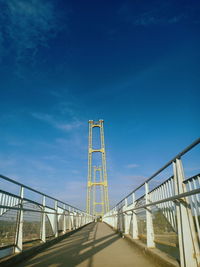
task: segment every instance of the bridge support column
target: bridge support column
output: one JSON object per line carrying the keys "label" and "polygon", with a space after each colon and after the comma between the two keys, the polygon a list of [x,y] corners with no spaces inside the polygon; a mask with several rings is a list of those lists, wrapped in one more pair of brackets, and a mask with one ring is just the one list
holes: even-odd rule
{"label": "bridge support column", "polygon": [[[138,239],[138,227],[137,216],[134,210],[132,212],[132,238],[134,239]],[[133,208],[135,207],[135,193],[132,194]]]}
{"label": "bridge support column", "polygon": [[20,191],[20,195],[19,210],[17,216],[16,235],[15,233],[15,247],[14,252],[17,253],[21,252],[23,248],[23,201],[24,191],[24,187],[21,186]]}
{"label": "bridge support column", "polygon": [[[190,205],[187,199],[183,198],[175,202],[176,206],[177,222],[178,230],[179,248],[181,267],[198,267],[200,263],[200,258],[198,242],[194,225],[193,218]],[[178,158],[173,162],[174,180],[175,194],[180,194],[186,192],[186,187],[184,183],[183,184],[184,178],[184,173],[182,163],[180,158]]]}
{"label": "bridge support column", "polygon": [[42,217],[42,221],[41,226],[40,237],[42,242],[45,243],[46,241],[46,220],[45,205],[45,196],[43,196],[42,205],[42,212],[43,210]]}
{"label": "bridge support column", "polygon": [[[155,246],[154,239],[154,234],[153,223],[151,207],[147,207],[146,210],[146,228],[147,234],[146,232],[147,236],[147,247],[152,248],[156,247]],[[146,204],[149,204],[150,202],[149,190],[149,186],[147,182],[145,184],[145,192]]]}

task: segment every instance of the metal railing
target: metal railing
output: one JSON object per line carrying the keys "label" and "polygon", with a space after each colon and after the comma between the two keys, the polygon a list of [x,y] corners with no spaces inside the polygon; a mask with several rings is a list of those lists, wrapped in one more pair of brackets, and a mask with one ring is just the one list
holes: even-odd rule
{"label": "metal railing", "polygon": [[[77,208],[64,202],[25,185],[0,174],[0,187],[1,189],[6,182],[7,191],[0,189],[0,258],[7,255],[20,252],[32,242],[41,242],[45,243],[48,239],[53,239],[67,232],[80,227],[91,222],[94,217]],[[13,187],[16,187],[14,191],[19,193],[11,193]]]}
{"label": "metal railing", "polygon": [[[197,146],[200,142],[199,138],[171,160],[155,173],[151,176],[118,203],[107,213],[103,217],[103,221],[107,223],[122,233],[131,235],[133,239],[141,239],[149,248],[153,248],[157,247],[167,252],[177,259],[180,263],[181,267],[195,267],[200,266],[200,175],[198,174],[186,180],[182,163],[182,157],[193,148]],[[169,167],[172,174],[167,177],[163,172],[169,172]],[[164,179],[159,179],[163,175]]]}

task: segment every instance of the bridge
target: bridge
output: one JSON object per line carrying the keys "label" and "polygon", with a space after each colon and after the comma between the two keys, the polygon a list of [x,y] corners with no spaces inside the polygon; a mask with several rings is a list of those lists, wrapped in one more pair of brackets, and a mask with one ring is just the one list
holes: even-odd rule
{"label": "bridge", "polygon": [[200,137],[172,159],[121,200],[100,218],[62,201],[5,176],[0,174],[0,266],[86,266],[90,267],[105,266],[169,266],[196,267],[200,266],[200,176],[198,172],[191,177],[186,177],[183,161],[191,163],[187,154],[199,148]]}

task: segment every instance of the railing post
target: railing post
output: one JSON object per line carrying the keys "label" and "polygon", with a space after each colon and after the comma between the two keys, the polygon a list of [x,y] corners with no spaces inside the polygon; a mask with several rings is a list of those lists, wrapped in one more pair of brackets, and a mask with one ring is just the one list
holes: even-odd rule
{"label": "railing post", "polygon": [[[129,234],[129,215],[127,213],[123,213],[124,215],[124,224],[125,222],[124,232],[125,234]],[[127,198],[125,198],[125,202],[124,211],[126,211],[127,210],[128,202]]]}
{"label": "railing post", "polygon": [[83,217],[84,219],[83,214],[81,211],[80,218],[80,228],[83,224]]}
{"label": "railing post", "polygon": [[[138,239],[138,225],[136,212],[133,210],[132,213],[132,238],[134,239]],[[135,193],[132,194],[133,208],[134,208],[136,204],[135,201]]]}
{"label": "railing post", "polygon": [[58,237],[58,213],[57,215],[58,211],[58,203],[59,202],[55,201],[55,209],[54,224],[54,233],[55,237]]}
{"label": "railing post", "polygon": [[45,206],[45,196],[43,196],[42,203],[42,217],[41,232],[41,241],[45,243],[46,241],[46,221]]}
{"label": "railing post", "polygon": [[121,229],[121,219],[120,208],[118,204],[117,209],[117,230],[120,231]]}
{"label": "railing post", "polygon": [[115,212],[115,209],[112,209],[112,216],[111,219],[113,229],[115,225],[115,214],[114,216]]}
{"label": "railing post", "polygon": [[[147,243],[147,247],[152,248],[156,247],[155,246],[154,239],[154,232],[153,225],[152,212],[150,207],[147,207],[146,210],[146,225]],[[149,186],[147,182],[145,184],[145,192],[146,204],[149,204],[150,202],[149,190]]]}
{"label": "railing post", "polygon": [[116,206],[113,210],[113,227],[115,230],[116,226]]}
{"label": "railing post", "polygon": [[120,231],[121,229],[121,219],[120,208],[118,204],[117,209],[117,219],[118,217],[117,224],[117,230]]}
{"label": "railing post", "polygon": [[81,227],[81,223],[82,213],[80,211],[79,216],[79,227]]}
{"label": "railing post", "polygon": [[[176,206],[177,222],[178,234],[179,244],[179,248],[181,267],[198,267],[200,262],[199,247],[195,229],[192,215],[190,206],[186,198],[179,200],[175,202]],[[174,180],[175,194],[180,194],[186,192],[186,188],[184,182],[183,184],[184,178],[184,173],[182,163],[180,158],[177,158],[173,163]]]}
{"label": "railing post", "polygon": [[77,223],[76,216],[76,212],[77,211],[73,210],[73,229],[76,229]]}
{"label": "railing post", "polygon": [[14,252],[17,253],[21,252],[23,248],[23,203],[24,191],[24,187],[21,186],[20,190],[20,194],[19,209],[17,216],[16,232],[15,237],[15,247]]}
{"label": "railing post", "polygon": [[68,224],[69,227],[70,232],[72,229],[72,225],[71,212],[71,207],[69,207],[68,216],[68,220],[69,226]]}
{"label": "railing post", "polygon": [[115,229],[118,229],[118,215],[117,206],[115,209]]}
{"label": "railing post", "polygon": [[74,210],[72,207],[71,214],[71,230],[75,228],[74,215]]}
{"label": "railing post", "polygon": [[64,203],[63,206],[63,232],[62,230],[63,234],[66,233],[66,208]]}
{"label": "railing post", "polygon": [[77,228],[81,227],[80,226],[80,214],[81,213],[77,212]]}
{"label": "railing post", "polygon": [[85,225],[86,223],[86,216],[84,212],[82,215],[83,216],[82,219],[82,225]]}

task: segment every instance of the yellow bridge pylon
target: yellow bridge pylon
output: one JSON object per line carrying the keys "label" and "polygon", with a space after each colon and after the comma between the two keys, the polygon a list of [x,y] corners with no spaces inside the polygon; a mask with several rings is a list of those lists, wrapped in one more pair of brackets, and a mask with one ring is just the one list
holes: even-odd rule
{"label": "yellow bridge pylon", "polygon": [[[88,156],[88,172],[87,195],[86,211],[90,214],[92,211],[93,215],[100,216],[109,211],[108,185],[107,179],[106,160],[105,144],[104,137],[104,127],[103,125],[104,121],[102,120],[95,122],[93,120],[89,120],[89,133]],[[94,128],[97,127],[100,129],[100,148],[96,149],[93,148],[93,128]],[[93,166],[93,153],[101,153],[101,165],[95,166]],[[101,199],[97,201],[97,193],[99,193],[99,197]]]}

